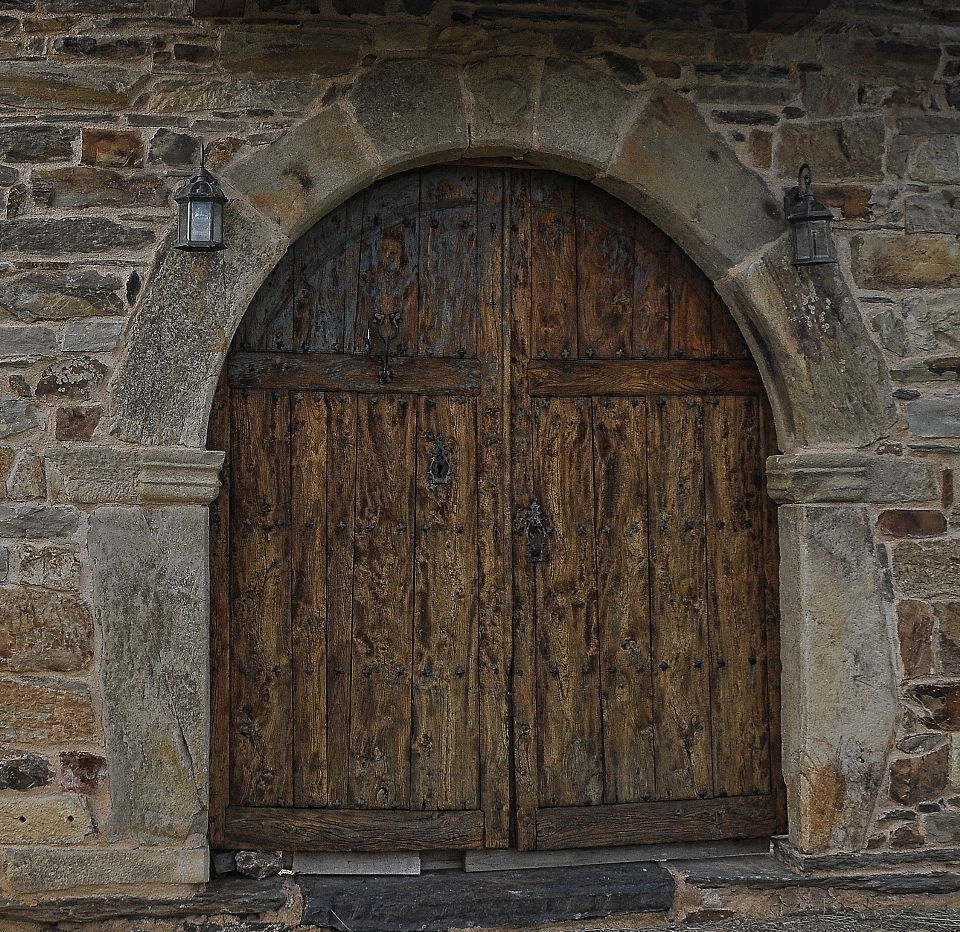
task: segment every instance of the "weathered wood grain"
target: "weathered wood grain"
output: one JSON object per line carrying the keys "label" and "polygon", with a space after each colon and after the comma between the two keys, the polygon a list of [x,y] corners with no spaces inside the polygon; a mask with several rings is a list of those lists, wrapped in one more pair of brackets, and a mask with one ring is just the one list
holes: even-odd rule
{"label": "weathered wood grain", "polygon": [[712,354],[713,358],[750,359],[750,351],[739,328],[730,312],[717,292],[712,291],[710,305]]}
{"label": "weathered wood grain", "polygon": [[294,287],[293,270],[293,254],[288,251],[268,277],[255,295],[242,320],[234,339],[234,346],[240,349],[284,351],[293,348],[293,293]]}
{"label": "weathered wood grain", "polygon": [[670,356],[704,360],[710,358],[712,350],[711,298],[713,291],[712,285],[706,277],[674,243],[670,246]]}
{"label": "weathered wood grain", "polygon": [[634,215],[634,230],[635,256],[633,272],[634,277],[633,334],[632,358],[666,359],[670,354],[669,338],[670,318],[670,242],[664,234],[640,215]]}

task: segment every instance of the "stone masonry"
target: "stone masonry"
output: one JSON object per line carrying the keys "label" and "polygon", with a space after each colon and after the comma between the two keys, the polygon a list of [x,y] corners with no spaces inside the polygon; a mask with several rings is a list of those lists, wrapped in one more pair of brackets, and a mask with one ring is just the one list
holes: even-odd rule
{"label": "stone masonry", "polygon": [[[207,878],[207,504],[216,494],[220,455],[204,449],[208,409],[224,354],[248,301],[288,246],[331,208],[375,179],[411,166],[462,158],[499,159],[569,171],[609,189],[661,226],[716,282],[754,352],[774,408],[783,454],[769,463],[770,493],[781,505],[785,767],[790,813],[789,857],[801,866],[832,855],[924,859],[960,850],[960,507],[953,492],[960,443],[960,2],[836,0],[800,26],[750,30],[739,3],[491,2],[453,0],[248,0],[243,17],[194,18],[188,0],[0,0],[0,533],[0,899],[82,896],[107,890],[194,892]],[[227,189],[227,252],[193,257],[172,250],[173,194],[198,160],[200,144]],[[833,208],[837,267],[792,268],[780,203],[803,161],[812,165],[816,195]]]}

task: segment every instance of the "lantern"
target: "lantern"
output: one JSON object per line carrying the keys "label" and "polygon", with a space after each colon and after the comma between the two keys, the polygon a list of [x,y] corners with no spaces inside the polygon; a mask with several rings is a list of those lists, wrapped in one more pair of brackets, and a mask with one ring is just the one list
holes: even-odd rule
{"label": "lantern", "polygon": [[175,247],[185,251],[214,251],[226,248],[223,239],[223,209],[227,199],[217,181],[205,168],[203,149],[201,149],[201,164],[198,170],[191,175],[175,196],[178,207],[178,236]]}
{"label": "lantern", "polygon": [[812,175],[808,164],[802,164],[798,177],[798,185],[790,190],[784,200],[784,212],[793,232],[794,265],[811,265],[837,262],[834,254],[830,226],[833,215],[827,207],[814,199],[811,191]]}

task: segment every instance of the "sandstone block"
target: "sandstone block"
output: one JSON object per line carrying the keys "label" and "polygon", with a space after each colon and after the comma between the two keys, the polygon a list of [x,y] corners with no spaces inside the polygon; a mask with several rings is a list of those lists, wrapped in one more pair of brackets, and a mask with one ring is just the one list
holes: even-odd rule
{"label": "sandstone block", "polygon": [[893,800],[903,804],[912,805],[927,800],[936,799],[945,789],[949,775],[949,748],[946,746],[932,753],[898,760],[891,765],[890,795]]}
{"label": "sandstone block", "polygon": [[106,352],[114,349],[117,345],[126,323],[126,319],[115,319],[71,321],[64,329],[62,340],[62,350],[70,352]]}
{"label": "sandstone block", "polygon": [[23,501],[42,498],[46,495],[46,486],[42,460],[29,446],[18,452],[5,484],[8,497],[16,501]]}
{"label": "sandstone block", "polygon": [[20,582],[25,585],[39,586],[54,590],[75,591],[79,589],[80,579],[80,563],[75,552],[65,548],[50,546],[39,547],[27,546],[21,551]]}
{"label": "sandstone block", "polygon": [[95,728],[89,690],[86,683],[45,678],[0,677],[0,705],[5,711],[0,721],[0,740],[12,744],[83,742],[95,741]]}
{"label": "sandstone block", "polygon": [[906,227],[908,233],[919,233],[928,232],[937,233],[960,234],[960,209],[954,206],[952,198],[948,199],[941,194],[915,196],[906,197],[905,213]]}
{"label": "sandstone block", "polygon": [[850,115],[858,108],[857,87],[846,71],[825,70],[805,72],[803,76],[803,92],[802,99],[804,107],[809,115],[814,118],[836,117]]}
{"label": "sandstone block", "polygon": [[947,521],[942,512],[930,510],[902,509],[889,509],[882,512],[878,517],[877,526],[880,531],[889,536],[906,538],[939,536],[945,534],[947,530]]}
{"label": "sandstone block", "polygon": [[115,66],[89,65],[78,67],[44,62],[34,63],[20,62],[12,63],[0,62],[0,105],[21,109],[87,111],[113,111],[128,107],[134,95],[146,81],[148,76],[138,69]]}
{"label": "sandstone block", "polygon": [[57,409],[55,435],[57,440],[70,441],[86,441],[91,439],[102,417],[103,411],[102,406],[98,405],[88,406],[65,406]]}
{"label": "sandstone block", "polygon": [[944,674],[949,676],[960,674],[960,601],[932,602],[930,607],[937,621],[938,627],[938,650],[941,667]]}
{"label": "sandstone block", "polygon": [[93,657],[93,626],[91,614],[86,604],[79,599],[57,593],[17,588],[0,590],[0,672],[71,672],[86,669]]}
{"label": "sandstone block", "polygon": [[73,158],[73,144],[79,134],[76,129],[68,126],[43,124],[15,124],[0,127],[0,159],[11,162],[35,163],[67,160]]}
{"label": "sandstone block", "polygon": [[130,206],[159,207],[167,206],[169,199],[166,179],[156,174],[139,172],[131,174],[96,167],[80,166],[70,168],[36,171],[31,176],[34,202],[51,208],[68,209],[95,207],[126,207]]}
{"label": "sandstone block", "polygon": [[17,845],[42,844],[76,844],[93,831],[91,818],[81,798],[73,793],[53,795],[15,795],[11,797],[0,791],[0,844]]}
{"label": "sandstone block", "polygon": [[0,285],[0,306],[18,319],[28,321],[44,319],[57,320],[66,318],[116,315],[124,313],[124,304],[118,292],[120,284],[117,280],[92,271],[68,272],[61,275],[29,274],[15,278]]}
{"label": "sandstone block", "polygon": [[902,600],[898,606],[898,636],[900,647],[900,654],[905,677],[912,678],[931,675],[936,671],[933,651],[934,619],[933,611],[928,603],[911,600]]}
{"label": "sandstone block", "polygon": [[82,133],[81,160],[84,164],[105,168],[136,168],[143,166],[144,154],[144,143],[140,132],[99,129],[84,127]]}
{"label": "sandstone block", "polygon": [[960,396],[955,397],[922,399],[907,404],[907,416],[911,431],[918,437],[960,437]]}
{"label": "sandstone block", "polygon": [[0,394],[0,438],[11,436],[36,427],[39,423],[35,406],[21,399],[8,395]]}
{"label": "sandstone block", "polygon": [[905,300],[902,309],[902,330],[905,343],[905,355],[913,354],[918,355],[936,353],[956,355],[960,350],[960,298],[950,294],[910,296]]}
{"label": "sandstone block", "polygon": [[890,835],[889,842],[890,847],[896,850],[915,849],[923,846],[924,842],[924,837],[921,831],[914,825],[906,825],[900,827]]}
{"label": "sandstone block", "polygon": [[64,788],[70,791],[89,795],[105,785],[107,777],[107,764],[106,759],[98,755],[80,751],[69,751],[60,753],[61,774],[61,783]]}
{"label": "sandstone block", "polygon": [[807,125],[785,125],[782,130],[778,151],[780,172],[785,177],[795,177],[799,165],[808,162],[816,167],[816,180],[859,180],[882,181],[882,159],[884,147],[885,127],[883,116],[869,116],[830,121]]}
{"label": "sandstone block", "polygon": [[68,361],[55,363],[43,370],[37,383],[35,393],[38,398],[67,398],[86,397],[89,389],[98,385],[104,380],[107,370],[106,366],[94,357],[80,356]]}
{"label": "sandstone block", "polygon": [[960,539],[948,539],[939,540],[905,541],[897,545],[894,555],[894,574],[898,586],[905,597],[920,599],[960,599]]}
{"label": "sandstone block", "polygon": [[217,80],[172,79],[159,81],[152,88],[147,108],[151,113],[166,114],[180,114],[211,110],[275,109],[302,113],[318,95],[318,89],[310,79],[275,81]]}
{"label": "sandstone block", "polygon": [[917,81],[922,74],[932,80],[939,64],[938,47],[928,42],[911,42],[898,38],[885,38],[857,40],[845,36],[841,38],[825,36],[820,44],[824,61],[852,73],[881,78]]}
{"label": "sandstone block", "polygon": [[86,254],[107,252],[122,249],[138,250],[153,244],[156,237],[152,230],[141,228],[132,228],[105,218],[90,218],[44,219],[20,219],[0,226],[0,251],[59,256],[63,254]]}
{"label": "sandstone block", "polygon": [[470,142],[471,151],[476,152],[487,147],[495,154],[507,150],[524,151],[533,147],[533,122],[536,99],[536,79],[541,66],[537,60],[519,56],[485,58],[468,66],[464,73],[465,88],[474,98],[473,119],[471,125]]}
{"label": "sandstone block", "polygon": [[23,753],[0,758],[0,789],[7,790],[23,791],[49,785],[52,781],[54,775],[52,767],[47,760],[33,753]]}
{"label": "sandstone block", "polygon": [[76,509],[66,506],[50,506],[29,504],[11,505],[0,504],[0,537],[31,538],[60,538],[68,536],[76,532],[79,522],[79,514]]}
{"label": "sandstone block", "polygon": [[7,581],[9,573],[9,552],[5,547],[0,547],[0,583],[4,583]]}
{"label": "sandstone block", "polygon": [[913,288],[930,288],[939,289],[960,287],[960,244],[951,239],[926,235],[897,236],[868,234],[854,237],[851,243],[853,272],[857,284],[863,288],[879,290]]}
{"label": "sandstone block", "polygon": [[173,167],[191,168],[199,163],[200,147],[200,140],[195,136],[162,128],[157,131],[152,140],[149,148],[148,163],[152,165],[163,165]]}
{"label": "sandstone block", "polygon": [[224,30],[220,43],[220,61],[229,72],[240,75],[248,73],[273,76],[314,75],[329,77],[349,73],[357,66],[360,56],[362,37],[358,32],[338,34],[329,29],[321,34],[302,28],[292,33],[289,29],[279,30],[258,26],[251,30],[233,29]]}
{"label": "sandstone block", "polygon": [[937,136],[923,143],[912,159],[909,172],[913,180],[931,183],[955,184],[960,177],[960,155],[955,138],[951,136]]}
{"label": "sandstone block", "polygon": [[56,333],[48,327],[26,325],[14,326],[0,326],[0,345],[3,349],[4,355],[32,358],[57,355],[58,349]]}

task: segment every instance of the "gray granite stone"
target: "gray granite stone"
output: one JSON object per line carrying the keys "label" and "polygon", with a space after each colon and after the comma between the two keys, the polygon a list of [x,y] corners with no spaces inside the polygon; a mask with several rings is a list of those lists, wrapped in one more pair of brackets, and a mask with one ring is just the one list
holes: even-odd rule
{"label": "gray granite stone", "polygon": [[64,329],[62,340],[62,350],[72,352],[106,352],[114,349],[117,345],[126,323],[126,319],[93,319],[95,320],[70,321]]}
{"label": "gray granite stone", "polygon": [[0,127],[0,159],[11,162],[22,162],[31,163],[70,160],[73,156],[73,143],[78,136],[78,130],[74,127],[33,123],[31,124],[17,124]]}
{"label": "gray granite stone", "polygon": [[60,62],[26,62],[0,62],[0,105],[23,109],[38,109],[42,111],[102,112],[118,110],[129,105],[134,94],[146,83],[148,76],[141,69],[99,65],[67,66]]}
{"label": "gray granite stone", "polygon": [[537,93],[537,79],[543,66],[539,60],[523,56],[488,57],[468,66],[464,73],[464,85],[473,98],[473,109],[470,128],[470,152],[478,156],[484,153],[499,155],[506,151],[521,153],[533,148],[533,124]]}
{"label": "gray granite stone", "polygon": [[908,420],[911,431],[918,437],[936,437],[953,438],[960,437],[960,396],[954,397],[922,399],[908,403],[906,407]]}
{"label": "gray granite stone", "polygon": [[48,327],[24,325],[15,325],[11,326],[0,326],[0,350],[4,356],[33,358],[48,357],[57,355],[58,349],[58,342],[56,333]]}
{"label": "gray granite stone", "polygon": [[122,314],[125,309],[119,293],[120,281],[90,270],[76,272],[66,271],[60,275],[33,273],[17,277],[0,284],[0,306],[16,318],[28,322],[43,319],[56,320],[74,317],[85,317]]}
{"label": "gray granite stone", "polygon": [[29,538],[63,538],[76,532],[79,522],[79,512],[72,507],[28,504],[10,505],[0,504],[0,537]]}
{"label": "gray granite stone", "polygon": [[900,542],[894,552],[894,577],[902,596],[915,599],[960,599],[960,538],[948,538],[937,540],[909,540]]}
{"label": "gray granite stone", "polygon": [[209,720],[208,689],[209,585],[207,571],[207,511],[202,507],[136,508],[98,507],[91,520],[89,543],[93,571],[94,607],[102,629],[101,689],[111,699],[103,707],[112,808],[105,832],[109,840],[133,839],[146,844],[186,839],[189,835],[206,831]]}
{"label": "gray granite stone", "polygon": [[35,406],[25,400],[9,395],[0,394],[0,439],[34,428],[39,424]]}
{"label": "gray granite stone", "polygon": [[139,250],[154,243],[156,237],[152,230],[132,227],[101,217],[84,218],[44,219],[22,219],[0,225],[0,251],[45,255],[80,254],[100,253],[120,249]]}

